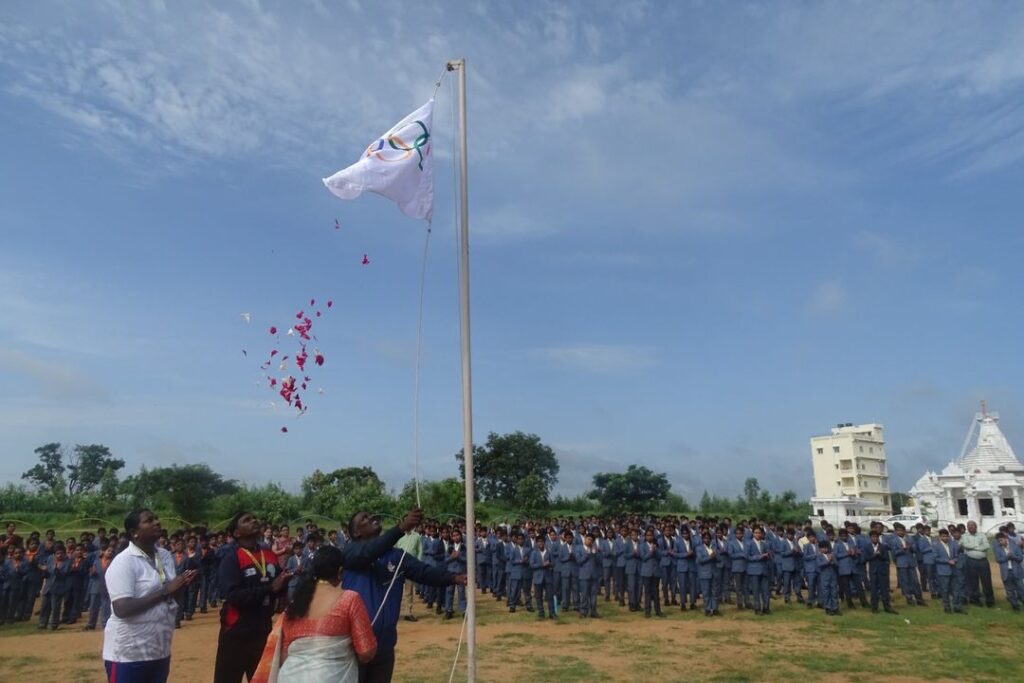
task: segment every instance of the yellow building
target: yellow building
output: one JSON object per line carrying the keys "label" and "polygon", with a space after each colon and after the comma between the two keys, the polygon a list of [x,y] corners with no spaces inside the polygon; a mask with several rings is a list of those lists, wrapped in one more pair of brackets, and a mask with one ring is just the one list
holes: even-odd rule
{"label": "yellow building", "polygon": [[891,511],[891,503],[882,424],[855,425],[846,422],[833,428],[830,435],[813,437],[810,441],[815,485],[815,499],[856,501],[864,516],[888,515]]}

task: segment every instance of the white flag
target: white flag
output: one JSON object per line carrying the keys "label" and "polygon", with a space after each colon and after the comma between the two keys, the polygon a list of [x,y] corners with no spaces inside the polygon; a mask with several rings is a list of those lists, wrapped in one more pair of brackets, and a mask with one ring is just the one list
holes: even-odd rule
{"label": "white flag", "polygon": [[430,219],[432,214],[433,184],[431,147],[432,111],[434,100],[432,99],[410,114],[371,144],[356,163],[322,180],[327,188],[336,196],[343,199],[354,199],[367,190],[380,194],[396,202],[403,213],[411,217]]}

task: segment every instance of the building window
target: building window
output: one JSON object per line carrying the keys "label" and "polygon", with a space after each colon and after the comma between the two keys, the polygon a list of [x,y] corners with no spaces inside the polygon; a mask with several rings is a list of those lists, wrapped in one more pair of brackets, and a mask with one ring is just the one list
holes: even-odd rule
{"label": "building window", "polygon": [[1003,509],[1014,509],[1014,502],[1013,498],[1004,498],[1002,503]]}
{"label": "building window", "polygon": [[968,503],[966,499],[957,499],[957,503],[959,516],[964,517],[968,517]]}
{"label": "building window", "polygon": [[833,453],[837,453],[837,455],[840,451],[840,447],[838,446],[833,446]]}
{"label": "building window", "polygon": [[989,498],[979,498],[978,501],[979,509],[979,513],[982,517],[989,516],[989,517],[994,516],[994,510],[993,499]]}
{"label": "building window", "polygon": [[816,449],[817,454],[823,454],[823,448],[820,448],[820,447]]}
{"label": "building window", "polygon": [[839,465],[837,462],[834,467],[838,470],[840,466]]}
{"label": "building window", "polygon": [[863,452],[864,450],[863,446],[859,446],[859,452]]}
{"label": "building window", "polygon": [[883,504],[887,506],[890,504],[889,501],[889,496],[884,495],[882,496]]}
{"label": "building window", "polygon": [[822,517],[824,517],[825,516],[824,511],[824,509],[818,509],[817,512],[817,516]]}
{"label": "building window", "polygon": [[869,453],[873,453],[874,451],[873,447],[869,447]]}

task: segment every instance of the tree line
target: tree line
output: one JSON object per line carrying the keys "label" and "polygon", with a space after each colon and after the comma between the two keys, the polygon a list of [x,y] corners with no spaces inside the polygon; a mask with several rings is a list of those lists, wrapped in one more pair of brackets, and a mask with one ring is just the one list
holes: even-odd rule
{"label": "tree line", "polygon": [[[203,463],[147,468],[121,478],[125,463],[102,444],[76,445],[70,448],[51,442],[34,450],[39,462],[22,475],[28,486],[9,483],[0,489],[0,510],[10,513],[72,513],[82,517],[115,518],[134,507],[147,507],[189,522],[216,522],[246,508],[273,522],[288,522],[308,513],[343,521],[359,509],[390,516],[411,508],[418,499],[429,516],[461,516],[464,509],[464,464],[461,450],[456,455],[460,476],[428,481],[409,481],[399,490],[390,490],[370,466],[344,467],[328,471],[318,469],[302,479],[299,493],[289,492],[278,484],[251,486],[220,474]],[[671,488],[667,475],[633,463],[622,472],[600,472],[593,476],[591,489],[572,498],[552,494],[560,471],[556,453],[537,436],[519,431],[506,434],[490,433],[484,444],[473,447],[478,517],[485,520],[501,516],[527,517],[552,513],[580,515],[663,511],[763,517],[781,521],[806,518],[810,507],[789,490],[775,496],[761,489],[756,479],[748,478],[742,494],[733,500],[704,492],[697,510]]]}

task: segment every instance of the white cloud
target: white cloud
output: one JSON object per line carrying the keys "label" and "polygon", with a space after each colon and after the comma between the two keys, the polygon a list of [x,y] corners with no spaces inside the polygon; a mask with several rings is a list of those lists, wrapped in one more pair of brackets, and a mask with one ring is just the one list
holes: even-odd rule
{"label": "white cloud", "polygon": [[811,312],[827,314],[840,312],[846,308],[847,302],[847,291],[837,282],[830,281],[821,283],[814,289],[807,306]]}
{"label": "white cloud", "polygon": [[614,374],[650,368],[656,364],[656,355],[651,349],[638,346],[598,345],[567,345],[544,348],[538,352],[539,356],[556,365],[568,369],[597,374]]}

